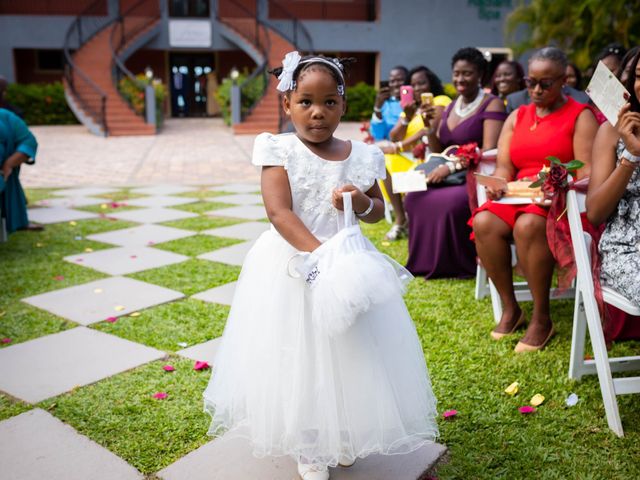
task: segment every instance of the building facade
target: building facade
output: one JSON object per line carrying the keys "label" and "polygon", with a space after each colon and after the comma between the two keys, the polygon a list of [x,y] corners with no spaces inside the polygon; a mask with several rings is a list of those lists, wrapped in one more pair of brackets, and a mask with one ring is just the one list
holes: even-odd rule
{"label": "building facade", "polygon": [[[273,45],[279,35],[300,49],[336,55],[356,57],[357,61],[348,81],[351,85],[361,80],[374,85],[395,65],[426,65],[437,73],[445,83],[450,81],[450,58],[459,47],[474,46],[493,53],[494,63],[511,54],[504,41],[504,20],[514,6],[512,0],[56,0],[0,0],[0,73],[11,82],[23,83],[59,81],[63,77],[64,62],[63,47],[73,50],[82,49],[82,31],[86,37],[101,24],[119,17],[135,16],[145,9],[157,17],[153,31],[141,36],[127,48],[123,58],[126,67],[135,74],[144,72],[161,79],[169,93],[165,114],[176,116],[196,116],[215,115],[219,111],[211,100],[214,89],[234,68],[251,72],[262,57],[259,50]],[[261,37],[257,29],[262,25],[269,26],[271,39],[262,39],[262,45],[253,45],[247,39],[255,29],[254,40]],[[271,64],[282,54],[278,51],[277,57],[266,58]],[[74,25],[77,29],[69,34],[69,28]]]}

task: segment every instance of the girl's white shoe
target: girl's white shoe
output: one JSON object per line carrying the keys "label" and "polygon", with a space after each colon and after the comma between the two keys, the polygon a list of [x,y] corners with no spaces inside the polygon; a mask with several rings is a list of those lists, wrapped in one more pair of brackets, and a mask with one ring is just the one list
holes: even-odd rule
{"label": "girl's white shoe", "polygon": [[348,467],[350,467],[354,465],[356,461],[356,458],[350,459],[351,458],[345,456],[341,456],[338,461],[339,466],[347,468]]}
{"label": "girl's white shoe", "polygon": [[302,480],[329,480],[329,473],[327,467],[323,467],[311,465],[306,464],[298,463],[298,472]]}

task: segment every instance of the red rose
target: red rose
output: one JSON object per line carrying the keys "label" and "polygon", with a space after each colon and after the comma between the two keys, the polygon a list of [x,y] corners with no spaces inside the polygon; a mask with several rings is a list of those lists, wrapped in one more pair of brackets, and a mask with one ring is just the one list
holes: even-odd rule
{"label": "red rose", "polygon": [[426,150],[426,144],[423,142],[421,142],[413,148],[412,153],[415,158],[419,159],[423,159],[425,158]]}
{"label": "red rose", "polygon": [[548,176],[548,180],[554,188],[560,188],[566,186],[567,182],[568,172],[566,168],[562,166],[555,164],[551,166],[550,171]]}

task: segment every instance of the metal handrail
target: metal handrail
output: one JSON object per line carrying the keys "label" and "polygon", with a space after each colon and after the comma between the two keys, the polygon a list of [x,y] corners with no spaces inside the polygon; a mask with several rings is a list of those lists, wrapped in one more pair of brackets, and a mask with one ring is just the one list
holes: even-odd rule
{"label": "metal handrail", "polygon": [[[113,63],[112,74],[115,87],[122,99],[133,108],[130,101],[120,92],[119,85],[121,79],[125,76],[131,80],[135,84],[137,80],[134,74],[128,69],[120,58],[118,54],[125,45],[135,37],[160,19],[160,12],[158,6],[158,0],[140,0],[123,12],[121,12],[115,21],[110,36],[109,44]],[[126,32],[125,25],[125,21],[126,17],[133,17],[136,12],[146,7],[150,7],[156,9],[156,13],[144,17],[149,19],[137,25],[132,29]],[[117,42],[115,38],[118,31],[121,36]],[[144,112],[140,115],[144,116]]]}
{"label": "metal handrail", "polygon": [[[260,99],[265,93],[268,86],[268,57],[271,46],[269,34],[269,28],[272,28],[260,19],[258,17],[257,13],[252,12],[246,7],[235,0],[230,0],[232,4],[244,13],[248,18],[252,18],[255,23],[254,40],[254,44],[263,57],[263,61],[239,86],[241,92],[249,83],[260,75],[262,75],[264,80],[261,95],[246,111],[241,113],[241,120],[243,120],[253,111]],[[233,30],[233,26],[228,24],[219,16],[217,9],[215,13],[217,19]],[[264,37],[264,42],[260,36],[261,30]],[[242,36],[246,36],[239,32],[237,32]]]}
{"label": "metal handrail", "polygon": [[[97,17],[90,14],[104,4],[104,0],[95,0],[73,20],[65,36],[65,40],[63,49],[65,58],[64,79],[74,95],[75,99],[80,103],[82,108],[95,120],[100,124],[105,136],[109,133],[106,118],[106,104],[107,94],[94,82],[74,63],[71,52],[71,38],[76,32],[78,37],[78,48],[87,43],[94,36],[112,23],[112,20],[108,18],[101,20]],[[86,102],[86,101],[78,92],[76,84],[76,75],[92,90],[100,96],[100,110],[98,111]],[[91,32],[87,36],[87,26],[94,27]],[[85,27],[83,33],[83,23]]]}
{"label": "metal handrail", "polygon": [[[285,32],[271,24],[269,26],[293,44],[297,50],[306,52],[311,54],[315,52],[311,35],[305,24],[300,21],[289,9],[276,0],[271,0],[271,3],[283,12],[293,24],[293,39]],[[304,36],[308,46],[308,48],[304,48],[298,41],[299,37],[298,29],[303,36]]]}

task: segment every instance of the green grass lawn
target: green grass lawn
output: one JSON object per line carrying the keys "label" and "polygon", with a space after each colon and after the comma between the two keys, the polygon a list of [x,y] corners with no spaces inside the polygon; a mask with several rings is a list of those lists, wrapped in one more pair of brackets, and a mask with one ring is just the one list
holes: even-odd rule
{"label": "green grass lawn", "polygon": [[[521,355],[512,353],[519,336],[495,342],[488,335],[494,325],[489,298],[475,301],[473,280],[425,280],[414,279],[405,298],[423,346],[440,412],[455,408],[459,415],[440,422],[441,442],[450,449],[449,461],[437,468],[438,479],[570,479],[640,479],[640,395],[618,397],[626,437],[619,439],[608,430],[596,376],[588,376],[578,383],[568,379],[573,303],[565,300],[552,302],[557,335],[543,352]],[[146,475],[151,475],[207,441],[208,416],[202,412],[201,396],[211,372],[193,370],[193,361],[176,356],[175,351],[221,336],[229,308],[188,298],[140,311],[140,316],[123,316],[114,323],[100,322],[89,327],[165,351],[167,357],[37,404],[132,464]],[[18,232],[0,247],[0,338],[12,339],[0,348],[77,326],[75,324],[20,302],[24,297],[105,277],[100,273],[62,260],[67,255],[110,246],[86,240],[87,234],[128,227],[134,224],[102,218],[48,226],[44,232]],[[181,291],[188,296],[237,279],[240,268],[194,258],[185,262],[129,275],[133,278]],[[202,200],[214,194],[200,190],[186,194],[202,201],[179,208],[201,214],[197,217],[165,224],[196,231],[230,225],[239,221],[201,215],[222,205]],[[155,246],[191,257],[236,243],[232,240],[201,235]],[[407,241],[389,243],[380,241],[388,226],[384,222],[362,227],[379,249],[403,263],[406,259]],[[0,393],[0,421],[34,407]],[[613,345],[613,356],[639,354],[639,342],[625,342]],[[546,398],[534,414],[523,415],[517,410],[538,393]],[[503,390],[515,380],[521,385],[518,394],[510,397]],[[580,398],[575,407],[565,406],[565,399],[573,392]],[[131,197],[124,189],[108,197],[117,201]],[[50,191],[30,191],[30,198],[48,198]],[[156,400],[151,396],[160,390],[169,394],[166,400]],[[167,374],[161,366],[171,363],[177,370]]]}

